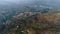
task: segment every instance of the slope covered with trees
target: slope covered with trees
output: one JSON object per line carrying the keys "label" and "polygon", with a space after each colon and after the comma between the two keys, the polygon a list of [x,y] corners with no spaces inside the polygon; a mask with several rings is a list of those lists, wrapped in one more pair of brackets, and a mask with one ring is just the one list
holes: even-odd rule
{"label": "slope covered with trees", "polygon": [[[47,34],[51,33],[50,34],[52,33],[53,34],[54,31],[55,33],[57,26],[56,28],[57,25],[56,20],[57,20],[59,16],[58,16],[54,14],[55,15],[45,14],[47,13],[43,14],[39,14],[39,12],[35,12],[35,14],[31,15],[29,14],[30,12],[27,13],[30,15],[26,16],[27,15],[26,11],[24,15],[24,12],[23,15],[18,14],[20,15],[18,16],[19,15],[15,16],[9,20],[7,21],[6,21],[5,25],[6,23],[6,28],[4,29],[2,33],[5,34],[43,34],[43,33]],[[58,30],[57,29],[57,31],[58,31]]]}

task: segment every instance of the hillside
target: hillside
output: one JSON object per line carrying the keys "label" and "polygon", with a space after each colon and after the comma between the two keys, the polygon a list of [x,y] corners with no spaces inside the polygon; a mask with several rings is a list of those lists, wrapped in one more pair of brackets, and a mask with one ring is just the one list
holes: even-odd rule
{"label": "hillside", "polygon": [[[48,33],[47,34],[51,33],[50,34],[54,32],[56,31],[60,31],[60,30],[58,30],[60,26],[58,25],[60,25],[59,21],[60,15],[60,13],[53,13],[55,14],[46,13],[42,14],[41,12],[23,12],[25,13],[21,13],[15,16],[14,15],[12,19],[11,17],[11,19],[6,21],[5,26],[7,27],[1,32],[4,34],[9,34],[7,33],[12,34],[43,34],[44,31],[46,33],[44,34]],[[53,32],[51,32],[52,30]],[[4,24],[4,23],[3,22],[3,24]]]}

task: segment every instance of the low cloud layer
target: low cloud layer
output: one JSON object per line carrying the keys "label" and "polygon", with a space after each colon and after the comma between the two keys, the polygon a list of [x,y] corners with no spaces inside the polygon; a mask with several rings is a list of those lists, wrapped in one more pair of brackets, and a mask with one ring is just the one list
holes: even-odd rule
{"label": "low cloud layer", "polygon": [[43,3],[39,3],[42,4],[50,6],[56,7],[60,8],[60,0],[0,0],[0,5],[3,4],[3,5],[14,4],[27,4],[31,3],[32,4],[36,2],[38,3],[38,1]]}

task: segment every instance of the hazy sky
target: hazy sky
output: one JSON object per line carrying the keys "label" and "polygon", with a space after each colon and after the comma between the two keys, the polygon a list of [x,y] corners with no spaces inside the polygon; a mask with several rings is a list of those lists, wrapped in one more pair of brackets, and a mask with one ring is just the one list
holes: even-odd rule
{"label": "hazy sky", "polygon": [[13,3],[18,3],[20,1],[18,0],[0,0],[0,4],[4,4]]}
{"label": "hazy sky", "polygon": [[34,1],[36,2],[37,1],[41,2],[48,5],[54,6],[58,7],[56,6],[60,7],[60,0],[5,0],[0,0],[0,4],[8,4],[12,3],[10,4],[14,3],[17,4],[22,3],[20,4],[29,3],[34,3]]}
{"label": "hazy sky", "polygon": [[[34,1],[35,0],[0,0],[0,4],[3,3],[20,3],[18,2],[22,3],[26,3]],[[60,3],[60,0],[37,0],[41,2],[42,1],[48,3],[52,3],[50,2],[58,4]]]}
{"label": "hazy sky", "polygon": [[29,2],[33,0],[0,0],[0,3],[9,3],[7,2],[14,3],[18,3],[21,2],[19,3]]}

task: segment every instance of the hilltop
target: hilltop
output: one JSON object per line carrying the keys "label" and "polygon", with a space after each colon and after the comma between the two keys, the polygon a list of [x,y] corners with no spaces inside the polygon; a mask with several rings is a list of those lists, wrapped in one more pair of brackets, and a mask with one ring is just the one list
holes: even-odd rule
{"label": "hilltop", "polygon": [[[26,10],[26,12],[18,14],[19,15],[13,16],[14,17],[9,20],[7,20],[5,24],[6,24],[6,29],[4,29],[4,33],[6,34],[10,33],[8,34],[27,34],[25,33],[30,34],[37,34],[35,33],[40,34],[42,34],[45,30],[46,32],[44,33],[49,33],[49,32],[52,33],[51,31],[60,31],[60,30],[58,30],[60,26],[58,25],[60,25],[59,21],[60,17],[60,13],[56,13],[52,14],[48,13],[43,13],[43,14],[40,12],[30,12],[32,11],[28,12]],[[56,29],[57,27],[57,30]],[[43,31],[43,32],[42,33],[42,31]],[[48,32],[47,32],[47,31],[48,31]]]}

